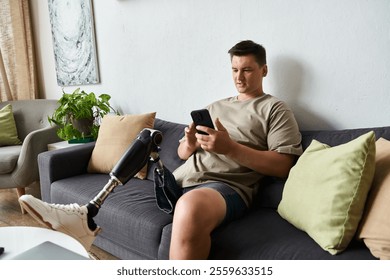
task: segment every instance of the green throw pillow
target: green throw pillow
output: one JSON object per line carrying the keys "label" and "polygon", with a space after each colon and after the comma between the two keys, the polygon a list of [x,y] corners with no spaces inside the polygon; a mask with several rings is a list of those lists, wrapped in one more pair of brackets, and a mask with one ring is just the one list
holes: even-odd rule
{"label": "green throw pillow", "polygon": [[0,109],[0,146],[12,145],[16,145],[21,144],[21,142],[18,137],[14,118],[11,103]]}
{"label": "green throw pillow", "polygon": [[332,147],[314,140],[301,156],[291,171],[285,185],[281,202],[278,207],[278,213],[291,224],[304,231],[312,238],[325,250],[334,255],[345,250],[352,239],[356,231],[363,212],[367,196],[373,179],[375,168],[375,134],[371,131],[345,144]]}

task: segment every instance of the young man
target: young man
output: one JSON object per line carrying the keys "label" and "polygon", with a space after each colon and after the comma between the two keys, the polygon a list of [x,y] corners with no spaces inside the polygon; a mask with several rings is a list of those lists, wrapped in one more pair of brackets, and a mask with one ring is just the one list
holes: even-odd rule
{"label": "young man", "polygon": [[[170,259],[204,259],[208,257],[211,245],[211,232],[220,225],[241,217],[251,205],[254,194],[264,176],[286,177],[294,163],[296,157],[302,153],[301,138],[293,113],[283,102],[263,92],[263,78],[267,75],[266,52],[262,46],[252,41],[241,41],[228,51],[231,58],[233,80],[239,95],[214,102],[207,107],[215,124],[215,129],[191,124],[185,129],[185,134],[178,148],[178,155],[187,161],[173,172],[178,185],[182,188],[183,194],[178,200],[174,211],[170,252]],[[20,198],[21,204],[38,220],[49,225],[54,229],[67,233],[82,241],[86,247],[90,246],[100,228],[89,228],[87,221],[88,210],[86,206],[72,205],[55,205],[46,203],[27,195]],[[207,135],[197,133],[197,129],[204,131]]]}

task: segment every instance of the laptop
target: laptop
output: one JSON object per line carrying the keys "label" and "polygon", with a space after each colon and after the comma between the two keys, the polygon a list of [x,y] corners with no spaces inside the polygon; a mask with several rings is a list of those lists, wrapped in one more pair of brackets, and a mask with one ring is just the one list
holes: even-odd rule
{"label": "laptop", "polygon": [[34,247],[19,254],[11,259],[18,260],[90,260],[90,259],[70,250],[49,241],[46,241]]}

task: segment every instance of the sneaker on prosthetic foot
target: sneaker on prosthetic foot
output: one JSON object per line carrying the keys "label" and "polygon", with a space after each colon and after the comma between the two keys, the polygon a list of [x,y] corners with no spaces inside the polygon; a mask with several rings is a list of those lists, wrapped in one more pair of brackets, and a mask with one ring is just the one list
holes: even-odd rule
{"label": "sneaker on prosthetic foot", "polygon": [[86,250],[89,250],[97,234],[98,234],[102,228],[98,227],[94,230],[91,230],[88,226],[88,216],[87,218],[88,211],[86,206],[80,206],[76,204],[60,205],[62,204],[49,204],[30,195],[24,195],[19,198],[20,205],[36,220],[42,224],[47,226],[52,229],[66,234],[71,236],[80,242],[84,246]]}

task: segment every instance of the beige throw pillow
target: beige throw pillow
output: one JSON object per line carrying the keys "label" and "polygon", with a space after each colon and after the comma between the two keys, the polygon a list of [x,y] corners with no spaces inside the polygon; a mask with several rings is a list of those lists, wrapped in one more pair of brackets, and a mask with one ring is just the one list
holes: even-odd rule
{"label": "beige throw pillow", "polygon": [[[97,140],[88,165],[88,172],[93,173],[110,173],[113,168],[122,156],[125,151],[141,131],[143,128],[153,128],[156,112],[137,115],[125,115],[121,116],[113,115],[105,115],[102,120]],[[137,173],[136,178],[145,179],[147,175],[147,164],[145,167]]]}
{"label": "beige throw pillow", "polygon": [[381,138],[376,141],[376,168],[372,186],[369,194],[362,221],[360,225],[360,229],[358,234],[358,238],[363,239],[366,245],[375,257],[382,259],[390,260],[390,179],[390,141],[383,138]]}

